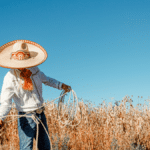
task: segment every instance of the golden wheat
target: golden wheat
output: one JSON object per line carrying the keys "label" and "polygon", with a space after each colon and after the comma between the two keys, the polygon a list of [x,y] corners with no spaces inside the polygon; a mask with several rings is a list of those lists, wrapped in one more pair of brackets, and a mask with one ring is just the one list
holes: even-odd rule
{"label": "golden wheat", "polygon": [[[150,125],[149,122],[150,118],[150,114],[147,107],[141,111],[133,107],[130,102],[130,108],[127,113],[126,103],[131,101],[130,97],[125,97],[122,102],[119,106],[112,107],[110,102],[107,108],[105,103],[103,103],[102,107],[94,108],[90,108],[85,104],[83,102],[79,102],[79,106],[82,110],[82,120],[80,124],[76,127],[68,126],[63,127],[65,128],[60,128],[58,117],[58,112],[57,105],[53,103],[48,105],[45,110],[45,113],[47,120],[50,136],[53,137],[52,145],[56,145],[56,141],[60,138],[57,144],[60,150],[63,146],[64,138],[68,136],[69,140],[67,145],[68,149],[73,150],[81,150],[79,149],[88,150],[107,150],[115,148],[115,146],[119,146],[119,149],[130,149],[131,143],[136,143],[141,145],[145,145],[147,150],[150,149],[150,141],[149,143],[150,133],[149,129]],[[19,150],[19,144],[17,117],[7,117],[5,121],[7,122],[4,126],[0,131],[0,149],[10,150],[11,149],[15,150]],[[78,122],[77,118],[81,118],[81,113],[78,108],[77,117],[73,120],[72,124],[76,124]],[[9,114],[17,114],[16,108],[12,108]],[[68,118],[67,112],[62,119],[63,120]],[[35,150],[35,144],[36,146],[35,139],[33,149]],[[117,144],[114,142],[117,141]],[[67,109],[66,107],[63,108]]]}

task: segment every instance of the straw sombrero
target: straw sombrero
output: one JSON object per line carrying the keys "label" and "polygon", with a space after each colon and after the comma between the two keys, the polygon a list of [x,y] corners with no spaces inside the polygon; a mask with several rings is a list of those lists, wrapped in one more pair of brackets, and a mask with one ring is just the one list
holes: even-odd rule
{"label": "straw sombrero", "polygon": [[0,47],[0,66],[6,68],[10,68],[14,69],[19,68],[28,68],[36,66],[44,62],[47,58],[47,53],[45,49],[43,47],[36,43],[28,40],[15,40],[10,42],[9,42]]}

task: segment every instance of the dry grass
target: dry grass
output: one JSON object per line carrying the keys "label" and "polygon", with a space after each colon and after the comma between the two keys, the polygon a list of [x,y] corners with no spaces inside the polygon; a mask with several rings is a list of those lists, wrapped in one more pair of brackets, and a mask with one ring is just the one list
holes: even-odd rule
{"label": "dry grass", "polygon": [[[74,150],[104,150],[117,149],[116,147],[121,150],[126,150],[131,149],[131,143],[137,143],[135,144],[145,145],[146,150],[150,150],[150,144],[149,140],[150,136],[150,132],[149,130],[150,126],[149,122],[150,118],[150,114],[148,109],[144,109],[140,112],[137,108],[133,108],[132,104],[130,104],[130,108],[127,114],[126,102],[130,100],[130,98],[125,97],[121,104],[113,109],[111,104],[107,107],[103,105],[98,108],[93,108],[89,111],[89,107],[82,102],[79,103],[80,107],[82,110],[82,120],[80,124],[76,127],[66,126],[68,127],[61,128],[57,119],[58,111],[56,105],[50,104],[46,108],[45,113],[47,120],[50,135],[52,144],[54,150],[58,149],[59,150],[67,150],[65,149]],[[15,150],[19,150],[19,142],[17,126],[17,120],[14,117],[15,121],[6,124],[1,131],[0,144],[0,149],[11,150],[11,149]],[[17,114],[17,109],[12,109],[9,114]],[[14,118],[7,117],[5,121],[9,121]],[[72,124],[76,124],[79,120],[75,119]],[[80,116],[80,112],[78,112],[76,116]],[[54,105],[54,110],[49,110],[53,107]],[[34,142],[34,150],[35,150],[35,140]],[[117,144],[114,143],[116,138]],[[67,113],[66,116],[67,118]]]}

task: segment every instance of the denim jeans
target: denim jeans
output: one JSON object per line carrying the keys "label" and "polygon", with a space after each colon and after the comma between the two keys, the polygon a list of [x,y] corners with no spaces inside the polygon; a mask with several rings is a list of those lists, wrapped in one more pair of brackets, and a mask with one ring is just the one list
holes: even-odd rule
{"label": "denim jeans", "polygon": [[[22,118],[18,118],[18,131],[19,137],[20,143],[19,141],[20,149],[21,150],[32,150],[33,146],[33,138],[37,139],[36,138],[36,135],[37,125],[32,118],[26,117],[20,117]],[[50,150],[50,142],[45,130],[42,125],[43,124],[39,123],[38,142],[38,150]],[[37,117],[41,120],[45,127],[48,132],[48,128],[45,115],[43,111],[41,114],[39,114],[35,113]],[[23,115],[26,113],[22,112],[18,112],[19,115]],[[26,116],[30,116],[33,114],[31,113],[30,113]],[[49,132],[48,133],[49,135]]]}

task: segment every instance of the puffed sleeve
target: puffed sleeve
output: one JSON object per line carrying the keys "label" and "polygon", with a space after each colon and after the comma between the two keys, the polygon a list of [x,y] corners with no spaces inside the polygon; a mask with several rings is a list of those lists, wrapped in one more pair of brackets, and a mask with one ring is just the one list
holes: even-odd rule
{"label": "puffed sleeve", "polygon": [[[14,94],[14,89],[13,78],[13,74],[12,76],[11,72],[8,72],[4,78],[2,89],[1,94],[1,98],[0,103],[1,101],[0,110],[0,118],[3,122],[4,120],[10,111],[12,106],[12,98]],[[5,118],[2,118],[3,117]]]}

